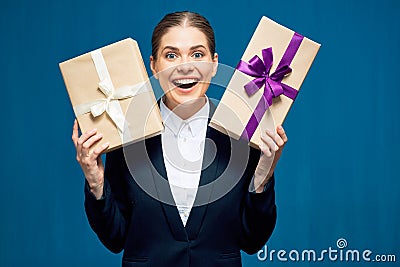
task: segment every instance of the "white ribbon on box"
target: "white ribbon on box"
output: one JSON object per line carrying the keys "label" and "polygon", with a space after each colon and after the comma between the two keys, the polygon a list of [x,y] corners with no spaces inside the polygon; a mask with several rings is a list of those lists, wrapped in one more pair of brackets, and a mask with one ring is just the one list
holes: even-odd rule
{"label": "white ribbon on box", "polygon": [[90,112],[95,117],[101,116],[105,111],[117,127],[119,133],[122,139],[124,130],[124,124],[129,124],[125,120],[124,114],[119,103],[119,100],[126,99],[151,90],[144,82],[133,85],[124,86],[117,89],[116,90],[113,84],[100,48],[91,52],[91,56],[100,80],[98,87],[102,93],[107,97],[105,98],[99,99],[78,105],[73,108],[76,116],[82,115]]}

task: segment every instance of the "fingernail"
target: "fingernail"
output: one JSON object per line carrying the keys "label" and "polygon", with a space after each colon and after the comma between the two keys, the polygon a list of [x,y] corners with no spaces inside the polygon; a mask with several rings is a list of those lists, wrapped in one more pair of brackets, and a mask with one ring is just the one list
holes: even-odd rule
{"label": "fingernail", "polygon": [[103,148],[104,147],[110,146],[108,145],[111,143],[107,142],[103,144]]}
{"label": "fingernail", "polygon": [[90,133],[93,133],[97,131],[97,128],[95,128],[91,130]]}

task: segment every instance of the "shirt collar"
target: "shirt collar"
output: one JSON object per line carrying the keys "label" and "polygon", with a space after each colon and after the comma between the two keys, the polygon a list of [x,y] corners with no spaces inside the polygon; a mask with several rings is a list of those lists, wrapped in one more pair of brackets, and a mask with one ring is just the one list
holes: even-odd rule
{"label": "shirt collar", "polygon": [[206,103],[199,111],[189,118],[185,120],[183,120],[168,108],[165,104],[161,98],[160,105],[160,109],[161,115],[163,119],[165,127],[169,128],[173,132],[176,137],[183,126],[188,125],[191,131],[193,137],[200,133],[202,129],[204,129],[207,125],[210,107],[209,101],[206,95]]}

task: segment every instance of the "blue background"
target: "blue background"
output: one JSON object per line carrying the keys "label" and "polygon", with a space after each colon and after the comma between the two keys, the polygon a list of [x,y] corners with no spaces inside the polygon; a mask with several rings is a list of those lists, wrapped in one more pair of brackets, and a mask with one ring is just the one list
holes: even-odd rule
{"label": "blue background", "polygon": [[[113,255],[102,246],[88,225],[83,208],[83,176],[75,158],[74,148],[70,139],[74,117],[58,66],[60,62],[91,50],[130,36],[138,41],[147,66],[151,49],[150,40],[153,27],[168,12],[187,9],[201,13],[208,18],[215,29],[220,62],[232,66],[236,66],[261,16],[265,15],[321,43],[322,47],[285,124],[290,140],[276,170],[278,218],[277,226],[268,244],[269,249],[299,250],[336,248],[336,239],[345,238],[350,249],[370,249],[376,254],[395,254],[400,262],[400,178],[400,102],[399,69],[400,52],[400,2],[387,0],[375,1],[327,1],[313,0],[291,1],[213,1],[206,0],[94,1],[49,1],[1,0],[0,5],[0,34],[1,142],[0,165],[1,173],[0,196],[0,266],[120,266],[120,255]],[[297,263],[272,261],[261,262],[254,256],[243,255],[243,266],[313,266],[323,264],[304,262]],[[326,259],[323,266],[364,266],[365,263],[331,262]],[[219,97],[221,92],[208,92],[211,97]],[[389,263],[370,265],[395,266]]]}

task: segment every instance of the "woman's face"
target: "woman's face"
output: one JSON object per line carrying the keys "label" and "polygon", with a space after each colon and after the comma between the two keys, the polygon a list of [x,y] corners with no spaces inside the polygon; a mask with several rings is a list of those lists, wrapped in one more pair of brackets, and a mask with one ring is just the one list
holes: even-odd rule
{"label": "woman's face", "polygon": [[204,96],[209,86],[210,80],[216,74],[218,59],[218,54],[212,55],[208,45],[206,37],[201,31],[194,27],[188,27],[176,26],[171,28],[162,36],[159,51],[157,51],[157,61],[152,57],[150,58],[152,72],[159,81],[161,86],[165,93],[167,106],[172,109],[181,104],[190,103],[194,100]]}

